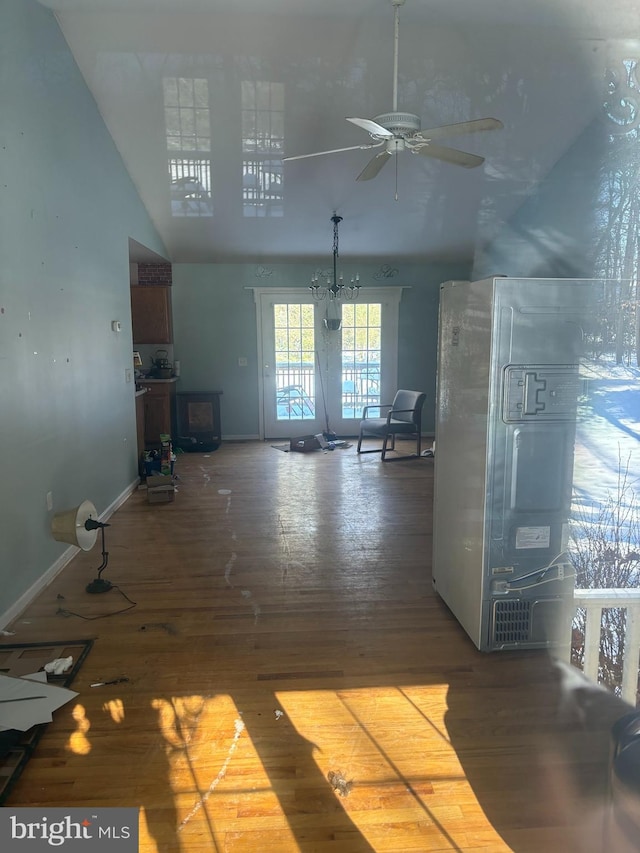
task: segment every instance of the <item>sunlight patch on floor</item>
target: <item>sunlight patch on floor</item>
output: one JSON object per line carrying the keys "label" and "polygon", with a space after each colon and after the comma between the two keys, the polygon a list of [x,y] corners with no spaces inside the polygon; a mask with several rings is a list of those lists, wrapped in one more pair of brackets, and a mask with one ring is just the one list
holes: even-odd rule
{"label": "sunlight patch on floor", "polygon": [[[482,811],[448,736],[445,724],[447,684],[424,687],[386,688],[338,691],[284,692],[276,696],[287,718],[310,747],[319,773],[357,830],[374,850],[383,850],[391,827],[402,823],[408,849],[458,849],[468,843],[465,826],[469,814]],[[501,849],[501,841],[487,820],[484,844],[488,838],[495,840],[496,849]],[[333,784],[336,775],[351,786],[346,790]],[[416,754],[423,756],[422,771],[416,774]],[[451,802],[451,789],[456,789],[455,806]],[[410,846],[411,839],[418,847]]]}
{"label": "sunlight patch on floor", "polygon": [[169,841],[182,849],[220,851],[234,848],[233,839],[242,836],[249,838],[254,831],[259,834],[260,824],[268,821],[270,832],[274,823],[279,824],[283,850],[297,850],[283,811],[268,775],[257,755],[241,711],[229,696],[202,697],[196,695],[168,700],[156,699],[153,703],[164,740],[168,766],[168,777],[174,801],[163,816],[140,814],[141,850],[163,850]]}
{"label": "sunlight patch on floor", "polygon": [[90,722],[86,716],[86,711],[83,705],[77,703],[72,710],[72,716],[76,725],[76,730],[69,736],[68,749],[76,755],[88,755],[91,750],[91,744],[87,736],[91,726]]}

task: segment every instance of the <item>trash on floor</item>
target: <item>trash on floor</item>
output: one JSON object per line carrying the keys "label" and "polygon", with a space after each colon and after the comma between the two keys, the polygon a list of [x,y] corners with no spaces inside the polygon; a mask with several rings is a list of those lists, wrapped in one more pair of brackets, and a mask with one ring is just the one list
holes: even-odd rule
{"label": "trash on floor", "polygon": [[68,671],[72,667],[73,661],[72,655],[64,658],[57,658],[47,663],[45,663],[43,668],[46,673],[57,675],[61,675]]}
{"label": "trash on floor", "polygon": [[323,432],[315,435],[310,435],[291,438],[287,444],[270,445],[275,449],[285,452],[300,452],[305,453],[318,450],[327,451],[331,451],[337,449],[346,449],[352,446],[350,442],[340,439],[327,439]]}
{"label": "trash on floor", "polygon": [[316,435],[307,435],[290,439],[290,445],[289,447],[290,451],[303,452],[308,452],[321,449],[321,445]]}
{"label": "trash on floor", "polygon": [[347,780],[342,773],[335,771],[329,771],[327,777],[329,782],[335,791],[337,791],[343,797],[349,794],[353,786],[353,781],[347,781]]}

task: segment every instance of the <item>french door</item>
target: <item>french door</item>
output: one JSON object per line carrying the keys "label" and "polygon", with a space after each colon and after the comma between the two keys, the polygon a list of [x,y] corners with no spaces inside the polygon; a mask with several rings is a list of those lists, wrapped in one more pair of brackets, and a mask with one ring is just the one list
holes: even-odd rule
{"label": "french door", "polygon": [[390,402],[396,389],[397,367],[398,307],[402,288],[362,288],[358,301],[314,301],[308,289],[291,289],[257,288],[259,351],[262,355],[261,385],[262,433],[265,438],[283,438],[327,432],[342,436],[356,435],[364,406]]}

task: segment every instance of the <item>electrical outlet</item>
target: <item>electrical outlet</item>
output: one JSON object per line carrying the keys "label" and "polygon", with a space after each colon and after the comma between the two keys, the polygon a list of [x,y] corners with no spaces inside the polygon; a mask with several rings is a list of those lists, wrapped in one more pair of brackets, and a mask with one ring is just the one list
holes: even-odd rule
{"label": "electrical outlet", "polygon": [[241,367],[247,367],[248,365],[248,361],[246,357],[239,357],[238,360],[238,366]]}
{"label": "electrical outlet", "polygon": [[46,495],[46,502],[47,510],[50,511],[53,509],[53,495],[51,491],[49,491]]}
{"label": "electrical outlet", "polygon": [[494,580],[492,583],[492,590],[493,594],[504,594],[508,593],[509,589],[509,584],[507,581],[499,580]]}
{"label": "electrical outlet", "polygon": [[131,383],[132,381],[132,371],[130,368],[126,368],[125,371],[125,382],[127,383]]}

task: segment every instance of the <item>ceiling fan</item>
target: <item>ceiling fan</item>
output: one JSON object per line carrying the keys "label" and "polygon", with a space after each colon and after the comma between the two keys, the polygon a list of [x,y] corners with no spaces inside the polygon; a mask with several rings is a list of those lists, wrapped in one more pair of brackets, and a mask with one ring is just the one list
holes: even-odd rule
{"label": "ceiling fan", "polygon": [[484,161],[483,157],[456,149],[433,144],[433,140],[460,134],[503,128],[502,122],[495,118],[483,118],[422,130],[420,118],[416,115],[406,112],[398,112],[397,105],[398,75],[399,7],[405,4],[405,0],[390,0],[394,10],[394,51],[393,106],[391,112],[381,114],[372,119],[352,117],[346,120],[367,131],[374,142],[370,143],[287,157],[282,161],[290,161],[348,151],[381,148],[380,152],[374,155],[357,177],[358,182],[374,179],[392,156],[404,151],[440,160],[467,168],[477,167]]}

